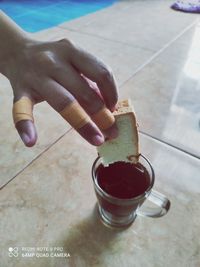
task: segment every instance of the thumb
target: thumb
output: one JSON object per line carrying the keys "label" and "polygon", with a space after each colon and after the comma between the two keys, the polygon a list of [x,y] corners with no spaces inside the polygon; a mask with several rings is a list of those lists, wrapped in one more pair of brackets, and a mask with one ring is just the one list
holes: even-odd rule
{"label": "thumb", "polygon": [[25,96],[23,96],[19,98],[14,98],[18,100],[13,102],[13,118],[15,125],[16,128],[22,140],[26,146],[31,147],[36,143],[37,138],[37,134],[36,129],[34,124],[33,113],[33,101],[29,98]]}

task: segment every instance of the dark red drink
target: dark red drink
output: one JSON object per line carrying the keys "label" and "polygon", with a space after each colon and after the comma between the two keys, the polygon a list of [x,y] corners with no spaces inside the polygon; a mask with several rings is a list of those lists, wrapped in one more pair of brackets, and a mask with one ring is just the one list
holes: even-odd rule
{"label": "dark red drink", "polygon": [[140,164],[135,165],[133,164],[122,162],[117,162],[105,167],[102,165],[99,166],[96,172],[97,177],[97,181],[99,185],[105,192],[114,197],[118,198],[127,199],[136,197],[144,193],[148,188],[150,184],[150,180],[149,175],[146,169]]}
{"label": "dark red drink", "polygon": [[143,203],[143,201],[129,201],[131,199],[144,195],[144,201],[145,199],[145,192],[150,188],[151,180],[149,174],[146,168],[140,163],[136,164],[132,164],[123,162],[118,162],[111,164],[105,168],[101,163],[96,170],[96,180],[100,188],[105,192],[116,199],[112,199],[106,198],[98,194],[97,196],[102,207],[102,208],[111,213],[116,215],[123,216],[129,213]]}

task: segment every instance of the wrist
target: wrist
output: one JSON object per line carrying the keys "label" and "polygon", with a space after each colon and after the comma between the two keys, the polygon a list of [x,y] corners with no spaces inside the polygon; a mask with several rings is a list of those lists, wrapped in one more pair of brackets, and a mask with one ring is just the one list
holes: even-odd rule
{"label": "wrist", "polygon": [[8,77],[9,69],[12,64],[12,63],[24,50],[29,42],[28,38],[22,38],[21,37],[17,38],[9,39],[9,43],[7,43],[7,47],[6,45],[2,50],[1,49],[2,53],[0,51],[0,73],[1,73],[7,77]]}
{"label": "wrist", "polygon": [[0,47],[0,72],[5,75],[6,75],[7,70],[6,72],[7,67],[9,64],[10,60],[14,58],[26,45],[28,41],[28,34],[21,29],[17,24],[8,17],[1,11],[0,12],[0,40],[1,38]]}

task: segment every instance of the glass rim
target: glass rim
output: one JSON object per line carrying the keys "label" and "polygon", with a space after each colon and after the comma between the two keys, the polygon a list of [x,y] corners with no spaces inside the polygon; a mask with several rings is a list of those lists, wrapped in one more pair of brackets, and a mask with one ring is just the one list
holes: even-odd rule
{"label": "glass rim", "polygon": [[[124,203],[140,199],[150,192],[154,184],[155,178],[155,173],[152,165],[148,159],[142,154],[141,153],[139,157],[141,157],[146,161],[150,168],[151,172],[152,173],[148,175],[151,175],[151,182],[148,188],[141,194],[135,197],[129,198],[121,198],[115,197],[109,194],[102,189],[99,185],[96,178],[95,167],[97,163],[101,158],[100,156],[97,157],[94,162],[92,166],[92,178],[95,186],[98,191],[104,196],[110,200],[123,202]],[[150,172],[147,169],[148,173]],[[139,163],[141,162],[139,161],[138,161]],[[141,164],[143,165],[142,162]]]}

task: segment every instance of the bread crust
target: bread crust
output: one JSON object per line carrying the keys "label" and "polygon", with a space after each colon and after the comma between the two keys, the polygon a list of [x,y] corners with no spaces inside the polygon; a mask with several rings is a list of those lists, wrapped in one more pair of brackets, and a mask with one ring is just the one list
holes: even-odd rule
{"label": "bread crust", "polygon": [[128,100],[123,100],[119,102],[116,110],[114,113],[114,115],[116,119],[119,117],[126,116],[130,116],[130,117],[132,121],[132,131],[133,135],[131,136],[133,144],[135,145],[134,151],[137,151],[137,153],[133,155],[127,155],[127,160],[133,163],[137,163],[139,159],[140,154],[139,147],[139,142],[138,125],[136,119],[135,113],[132,105],[130,99],[126,99]]}
{"label": "bread crust", "polygon": [[[137,163],[139,159],[140,154],[139,149],[139,143],[138,126],[134,110],[132,105],[130,99],[126,99],[118,102],[117,107],[113,114],[115,117],[117,123],[120,118],[121,118],[129,116],[131,123],[132,129],[131,133],[132,133],[130,137],[133,145],[133,154],[127,153],[127,155],[124,161],[132,163]],[[109,145],[109,141],[106,141],[104,145],[105,146],[107,142],[108,142]],[[98,152],[101,150],[97,148]],[[101,153],[99,153],[100,155],[101,156],[102,156]],[[104,155],[105,157],[107,156],[105,155]]]}

